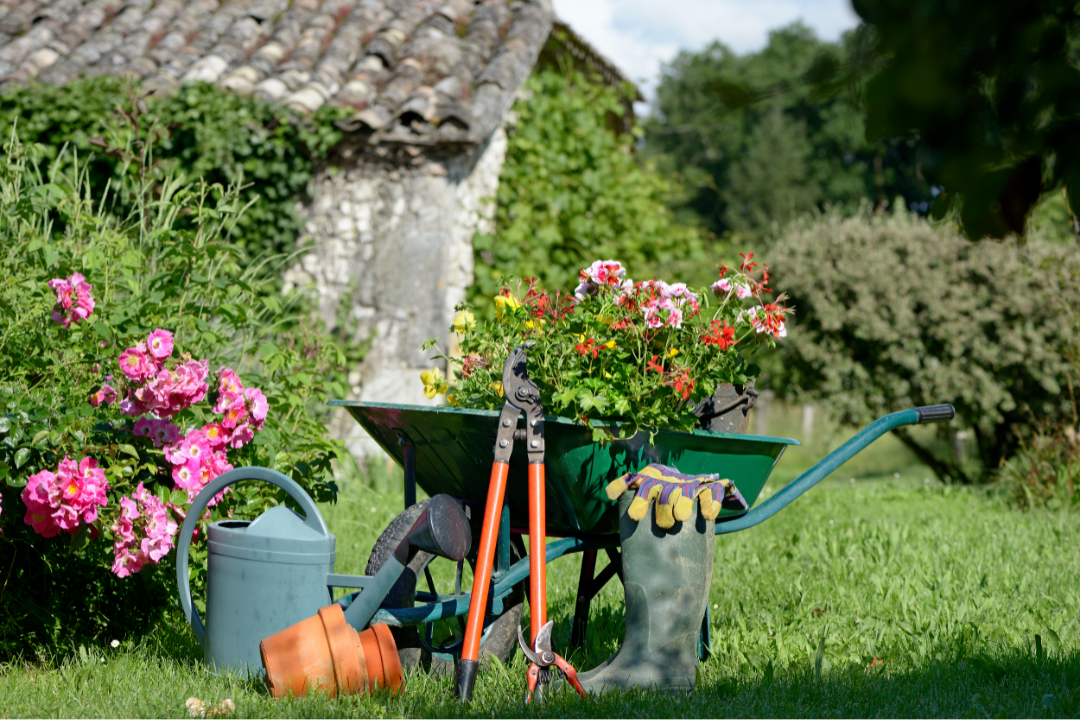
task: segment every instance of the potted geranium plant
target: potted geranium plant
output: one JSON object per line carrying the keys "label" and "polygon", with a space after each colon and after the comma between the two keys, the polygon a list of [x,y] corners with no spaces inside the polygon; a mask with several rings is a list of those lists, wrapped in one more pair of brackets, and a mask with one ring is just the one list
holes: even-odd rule
{"label": "potted geranium plant", "polygon": [[770,299],[767,266],[754,261],[750,252],[735,269],[719,264],[719,278],[708,288],[692,290],[682,283],[669,283],[656,279],[633,282],[617,260],[597,261],[580,272],[580,283],[572,294],[550,293],[531,278],[505,284],[495,300],[496,320],[479,324],[468,305],[459,306],[451,331],[456,334],[462,357],[447,357],[451,378],[444,378],[437,368],[421,374],[428,398],[444,393],[448,403],[456,407],[495,409],[504,404],[501,377],[504,362],[511,350],[527,340],[536,342],[528,354],[529,376],[540,388],[547,412],[572,417],[591,427],[596,441],[612,440],[616,426],[620,437],[665,428],[688,431],[698,428],[746,432],[746,413],[755,395],[751,386],[760,369],[744,357],[745,351],[763,344],[771,347],[786,334],[784,295]]}

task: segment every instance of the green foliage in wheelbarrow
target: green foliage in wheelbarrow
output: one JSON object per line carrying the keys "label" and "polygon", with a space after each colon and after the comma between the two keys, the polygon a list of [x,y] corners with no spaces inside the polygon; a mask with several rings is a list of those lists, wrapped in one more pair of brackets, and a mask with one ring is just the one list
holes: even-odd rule
{"label": "green foliage in wheelbarrow", "polygon": [[1042,417],[1051,421],[1073,418],[1071,379],[1076,380],[1075,352],[1080,335],[1072,309],[1080,307],[1080,252],[1074,247],[1009,242],[972,244],[948,228],[934,226],[903,211],[883,214],[866,211],[847,220],[832,212],[794,225],[772,250],[774,282],[791,294],[794,323],[770,387],[794,399],[817,401],[842,421],[859,425],[894,409],[949,400],[958,412],[951,429],[968,428],[973,436],[977,469],[953,456],[946,443],[933,444],[904,430],[895,431],[905,444],[942,477],[964,482],[984,479],[1017,449],[1025,426]]}

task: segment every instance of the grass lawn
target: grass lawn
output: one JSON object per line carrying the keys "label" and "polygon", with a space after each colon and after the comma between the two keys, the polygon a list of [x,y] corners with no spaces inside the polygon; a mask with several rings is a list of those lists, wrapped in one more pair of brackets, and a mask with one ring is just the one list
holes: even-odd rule
{"label": "grass lawn", "polygon": [[[687,697],[635,692],[585,701],[566,695],[542,705],[524,706],[525,665],[519,652],[507,667],[491,666],[478,677],[474,703],[464,708],[453,699],[450,678],[409,675],[404,694],[274,701],[257,682],[210,675],[197,663],[202,654],[185,624],[165,624],[138,646],[93,648],[52,659],[0,668],[0,716],[182,717],[185,699],[195,695],[209,704],[232,698],[239,717],[394,716],[843,716],[1080,717],[1080,515],[1043,512],[1020,513],[979,492],[940,486],[890,439],[882,439],[872,452],[847,466],[767,523],[742,533],[718,538],[714,581],[710,601],[714,654],[702,667],[697,690]],[[381,492],[356,486],[346,488],[339,504],[324,513],[338,540],[338,572],[362,573],[373,541],[402,506],[399,486],[383,481]],[[617,649],[622,635],[622,588],[614,581],[593,602],[587,651],[567,654],[578,670],[589,669]],[[555,648],[566,653],[580,555],[558,560],[549,567],[549,616],[556,621]],[[777,468],[776,479],[786,481],[814,454],[812,445]],[[834,443],[827,435],[817,445]]]}

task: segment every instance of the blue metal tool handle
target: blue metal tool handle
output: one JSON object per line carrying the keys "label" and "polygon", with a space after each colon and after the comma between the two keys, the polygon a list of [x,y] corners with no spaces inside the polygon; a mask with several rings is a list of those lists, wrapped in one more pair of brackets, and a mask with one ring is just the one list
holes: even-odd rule
{"label": "blue metal tool handle", "polygon": [[329,530],[315,503],[299,484],[283,474],[268,468],[256,467],[241,467],[222,474],[206,485],[189,507],[180,533],[176,556],[177,582],[182,607],[200,645],[204,643],[205,627],[192,601],[188,571],[190,543],[196,524],[207,504],[213,497],[230,485],[247,480],[258,480],[270,483],[284,490],[304,510],[305,522],[324,535],[329,535]]}
{"label": "blue metal tool handle", "polygon": [[956,414],[951,404],[943,404],[915,408],[893,413],[880,418],[859,431],[843,444],[767,500],[742,515],[717,518],[715,531],[718,535],[748,529],[770,518],[884,434],[899,427],[916,424],[951,420]]}

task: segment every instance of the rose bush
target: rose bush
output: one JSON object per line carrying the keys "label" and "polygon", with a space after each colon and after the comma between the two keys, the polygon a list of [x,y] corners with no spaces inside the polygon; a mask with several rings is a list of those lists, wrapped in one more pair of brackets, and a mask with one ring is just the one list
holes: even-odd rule
{"label": "rose bush", "polygon": [[[301,296],[281,297],[261,262],[223,239],[243,209],[236,189],[149,178],[132,188],[139,211],[123,222],[105,213],[110,199],[89,196],[77,163],[54,163],[47,178],[36,172],[32,149],[13,144],[0,164],[0,562],[6,573],[0,601],[0,658],[46,643],[138,634],[175,603],[175,580],[169,567],[188,504],[211,479],[233,467],[256,465],[274,468],[294,478],[318,501],[332,500],[337,490],[326,474],[340,443],[326,439],[323,411],[327,397],[345,394],[332,378],[340,376],[343,359],[337,346],[312,323],[282,322],[306,311]],[[244,483],[219,496],[200,521],[199,539],[206,523],[223,517],[250,518],[288,499],[276,488]],[[198,542],[192,548],[196,564],[206,553]]]}
{"label": "rose bush", "polygon": [[734,268],[718,265],[719,277],[710,287],[693,291],[682,283],[669,283],[656,279],[633,282],[619,261],[597,261],[579,273],[579,283],[572,294],[550,293],[532,278],[512,284],[506,282],[495,299],[496,319],[479,325],[469,305],[462,305],[450,330],[455,333],[462,356],[446,358],[455,371],[452,383],[435,368],[420,375],[429,399],[443,393],[453,406],[494,409],[503,405],[502,370],[511,349],[527,341],[536,342],[528,354],[529,376],[540,388],[546,409],[575,418],[593,428],[597,441],[613,438],[608,422],[622,423],[621,434],[664,428],[691,430],[698,422],[693,407],[723,383],[746,384],[759,372],[743,355],[787,336],[785,296],[771,298],[768,269],[749,254]]}

